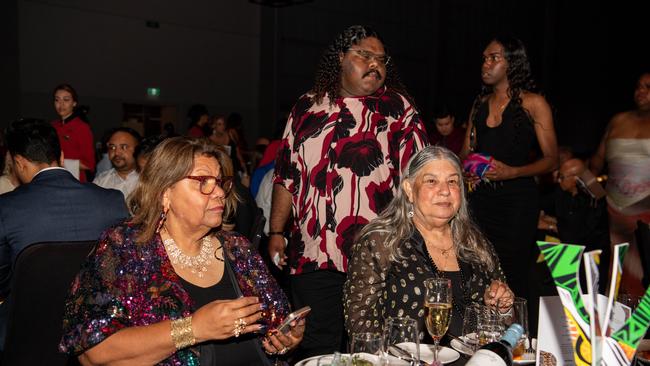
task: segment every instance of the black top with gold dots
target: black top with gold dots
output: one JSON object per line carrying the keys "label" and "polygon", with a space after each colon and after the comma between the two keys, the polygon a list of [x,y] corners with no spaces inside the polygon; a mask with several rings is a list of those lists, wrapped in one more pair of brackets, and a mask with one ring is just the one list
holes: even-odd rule
{"label": "black top with gold dots", "polygon": [[[423,239],[417,229],[409,240],[405,241],[398,250],[400,257],[393,261],[390,260],[390,249],[383,244],[389,233],[374,233],[364,240],[355,244],[348,268],[348,277],[344,289],[344,311],[347,333],[374,332],[380,334],[383,330],[384,320],[390,316],[410,317],[417,320],[421,339],[430,340],[424,324],[425,310],[423,305],[424,293],[424,279],[435,277],[446,277],[452,279],[452,291],[455,299],[453,316],[457,318],[452,324],[449,331],[459,332],[462,325],[462,314],[464,306],[472,302],[483,302],[483,294],[493,280],[506,281],[499,264],[494,271],[489,271],[485,265],[480,263],[468,263],[459,258],[460,272],[439,272],[428,253]],[[498,262],[494,250],[490,248],[497,264]]]}

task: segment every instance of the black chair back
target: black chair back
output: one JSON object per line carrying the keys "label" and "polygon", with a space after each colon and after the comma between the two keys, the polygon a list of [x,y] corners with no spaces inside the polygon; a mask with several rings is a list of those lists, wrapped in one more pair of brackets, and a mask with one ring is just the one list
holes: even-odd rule
{"label": "black chair back", "polygon": [[64,304],[72,281],[80,269],[81,265],[95,245],[97,241],[81,241],[77,242],[49,242],[32,244],[20,252],[15,262],[8,305],[8,326],[1,366],[28,365],[78,365],[76,358],[58,352],[58,346],[62,333],[62,319],[64,312]]}

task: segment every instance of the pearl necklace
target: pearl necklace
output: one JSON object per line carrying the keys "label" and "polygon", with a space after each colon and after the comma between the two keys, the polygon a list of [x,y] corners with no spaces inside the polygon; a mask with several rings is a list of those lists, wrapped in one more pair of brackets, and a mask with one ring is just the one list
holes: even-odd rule
{"label": "pearl necklace", "polygon": [[189,256],[183,253],[176,243],[173,238],[169,237],[168,239],[162,240],[171,262],[176,265],[179,265],[181,269],[190,268],[191,273],[195,274],[200,278],[202,278],[207,270],[207,268],[212,262],[211,257],[213,253],[213,244],[208,234],[202,240],[200,251],[198,255],[194,256]]}

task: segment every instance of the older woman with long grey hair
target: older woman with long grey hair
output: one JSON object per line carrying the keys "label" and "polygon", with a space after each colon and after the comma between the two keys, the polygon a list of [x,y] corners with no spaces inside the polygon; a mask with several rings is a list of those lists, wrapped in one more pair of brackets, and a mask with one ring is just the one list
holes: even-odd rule
{"label": "older woman with long grey hair", "polygon": [[450,278],[452,285],[452,319],[449,329],[450,334],[460,335],[464,308],[473,302],[482,302],[488,305],[508,306],[514,295],[507,285],[493,248],[472,221],[467,207],[461,165],[456,155],[446,148],[430,145],[414,155],[405,169],[397,195],[382,213],[359,233],[348,268],[348,277],[344,291],[344,307],[346,326],[348,333],[371,332],[382,332],[384,319],[391,316],[409,317],[418,320],[421,339],[425,336],[424,279],[440,277]]}

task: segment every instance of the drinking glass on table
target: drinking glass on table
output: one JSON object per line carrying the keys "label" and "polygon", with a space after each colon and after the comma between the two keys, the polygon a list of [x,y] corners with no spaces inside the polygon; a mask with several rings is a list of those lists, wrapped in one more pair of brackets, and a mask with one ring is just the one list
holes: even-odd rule
{"label": "drinking glass on table", "polygon": [[444,278],[431,278],[424,281],[425,289],[425,293],[424,304],[427,311],[425,321],[427,329],[434,342],[434,361],[438,361],[438,355],[439,341],[447,331],[450,323],[452,312],[452,301],[451,280]]}
{"label": "drinking glass on table", "polygon": [[489,343],[495,342],[499,340],[504,330],[499,313],[495,307],[487,306],[479,306],[479,309],[477,321],[478,343],[479,347]]}
{"label": "drinking glass on table", "polygon": [[419,344],[418,325],[416,320],[406,317],[388,317],[385,322],[384,333],[384,344],[386,355],[391,355],[405,361],[411,365],[419,365],[420,354],[419,349]]}
{"label": "drinking glass on table", "polygon": [[479,333],[478,326],[478,322],[479,316],[484,306],[476,303],[473,303],[465,308],[462,331],[462,338],[469,349],[473,352],[478,348],[478,338]]}
{"label": "drinking glass on table", "polygon": [[383,338],[381,334],[365,332],[367,333],[356,333],[352,335],[350,350],[352,365],[355,365],[355,360],[360,359],[368,360],[368,357],[363,357],[362,353],[372,355],[370,358],[377,361],[372,364],[380,365],[384,358],[383,349],[384,351]]}
{"label": "drinking glass on table", "polygon": [[507,306],[500,305],[501,300],[498,301],[498,309],[507,309],[505,313],[500,314],[501,319],[504,329],[506,329],[515,322],[519,324],[524,328],[524,333],[512,351],[513,353],[513,357],[520,356],[525,352],[526,342],[528,339],[528,323],[527,302],[525,298],[515,297],[512,302],[512,306],[508,309]]}

